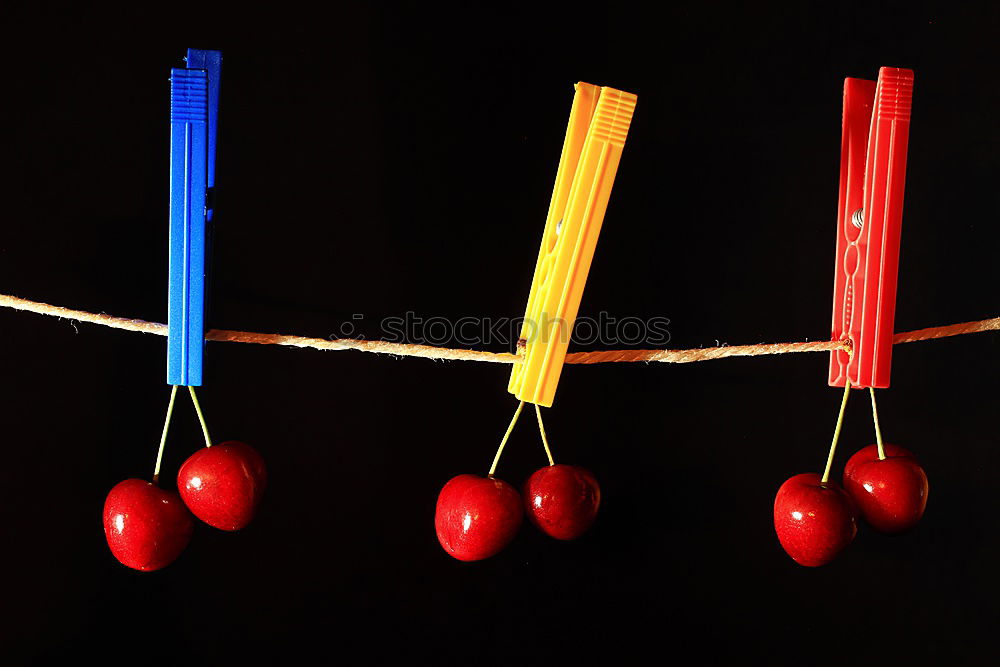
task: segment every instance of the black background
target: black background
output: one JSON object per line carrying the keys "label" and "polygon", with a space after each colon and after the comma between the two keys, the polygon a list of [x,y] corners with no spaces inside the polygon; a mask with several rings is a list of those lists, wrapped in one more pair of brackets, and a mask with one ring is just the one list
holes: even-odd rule
{"label": "black background", "polygon": [[[166,316],[167,77],[189,46],[224,50],[217,224],[209,321],[214,327],[328,337],[353,320],[358,334],[377,339],[383,316],[517,317],[523,312],[575,81],[584,80],[637,93],[638,104],[580,314],[670,318],[671,348],[823,339],[829,328],[843,77],[875,78],[879,65],[913,67],[916,78],[896,330],[996,317],[998,166],[997,6],[941,3],[777,7],[682,3],[649,15],[618,5],[545,13],[533,5],[308,9],[281,2],[254,9],[142,8],[4,8],[4,228],[0,241],[0,292],[70,307],[158,321]],[[343,664],[436,660],[444,664],[585,663],[595,659],[786,664],[988,662],[993,651],[997,587],[997,335],[979,334],[897,347],[891,389],[879,395],[885,437],[919,453],[932,480],[928,511],[915,533],[887,539],[865,527],[837,562],[817,570],[797,567],[777,545],[770,514],[775,490],[791,474],[822,469],[840,393],[826,386],[826,353],[682,364],[567,366],[547,423],[557,460],[589,466],[603,485],[604,505],[593,531],[576,543],[556,543],[526,525],[504,553],[476,565],[454,562],[438,546],[431,523],[437,491],[455,473],[485,473],[515,403],[505,391],[509,367],[234,344],[209,344],[202,400],[215,439],[245,439],[265,456],[273,479],[258,518],[239,535],[200,526],[182,558],[160,573],[140,574],[117,564],[106,547],[100,520],[105,493],[122,478],[150,476],[165,405],[164,339],[4,310],[0,315],[4,455],[0,506],[4,514],[2,652],[11,663],[81,659],[182,664],[272,661],[310,655]],[[517,429],[497,474],[517,485],[546,461],[530,420]],[[177,410],[163,468],[167,482],[201,440],[187,402]],[[858,392],[848,410],[836,475],[850,452],[872,442],[870,411]]]}

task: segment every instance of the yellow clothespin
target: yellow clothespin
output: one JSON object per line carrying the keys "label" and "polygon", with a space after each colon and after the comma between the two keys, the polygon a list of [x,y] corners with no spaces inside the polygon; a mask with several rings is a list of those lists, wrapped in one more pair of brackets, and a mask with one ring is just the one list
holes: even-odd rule
{"label": "yellow clothespin", "polygon": [[547,407],[551,407],[614,180],[637,99],[634,94],[581,82],[577,84],[567,131],[517,350],[523,360],[513,366],[508,388],[519,400]]}

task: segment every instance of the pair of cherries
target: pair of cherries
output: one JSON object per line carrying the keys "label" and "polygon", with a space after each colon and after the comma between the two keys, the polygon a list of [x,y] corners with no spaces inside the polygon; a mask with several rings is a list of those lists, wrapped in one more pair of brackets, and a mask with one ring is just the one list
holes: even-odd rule
{"label": "pair of cherries", "polygon": [[204,447],[188,458],[180,468],[177,480],[178,492],[170,491],[141,479],[127,479],[113,487],[106,499],[103,515],[105,534],[112,553],[123,564],[139,571],[155,571],[172,563],[188,545],[194,529],[193,516],[220,530],[234,531],[245,527],[253,517],[267,483],[267,473],[262,457],[247,444],[235,440],[208,447]]}
{"label": "pair of cherries", "polygon": [[876,530],[885,534],[898,534],[913,528],[920,520],[925,510],[928,493],[928,481],[925,471],[911,452],[900,446],[884,444],[885,459],[880,459],[877,445],[871,445],[855,453],[847,462],[843,476],[843,487],[831,481],[824,483],[818,473],[799,474],[789,479],[778,489],[774,505],[774,526],[781,545],[791,558],[801,565],[813,567],[829,563],[852,542],[857,532],[857,518],[859,514]]}
{"label": "pair of cherries", "polygon": [[491,476],[483,477],[471,473],[453,477],[442,489],[436,502],[435,527],[440,544],[448,554],[461,561],[477,561],[495,555],[512,541],[522,523],[525,513],[534,525],[551,537],[562,540],[571,540],[580,537],[594,522],[600,503],[600,488],[593,475],[581,467],[555,463],[533,473],[525,483],[521,494],[510,484]]}

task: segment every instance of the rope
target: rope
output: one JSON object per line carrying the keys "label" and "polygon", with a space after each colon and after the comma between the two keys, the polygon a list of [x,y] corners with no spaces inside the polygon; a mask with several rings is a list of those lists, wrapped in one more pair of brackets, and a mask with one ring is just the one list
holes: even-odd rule
{"label": "rope", "polygon": [[[442,360],[473,361],[510,364],[519,362],[519,357],[514,354],[353,339],[339,339],[331,340],[298,336],[213,329],[206,332],[205,340],[278,345],[325,350],[354,350],[374,353]],[[680,350],[617,350],[571,353],[566,356],[565,363],[579,364],[638,362],[689,363],[738,356],[754,356],[806,352],[825,352],[849,348],[846,341],[801,342],[714,347]],[[0,307],[8,308],[126,330],[167,336],[166,324],[93,313],[36,302],[8,295],[0,295]],[[930,328],[895,334],[893,343],[900,344],[980,332],[1000,330],[1000,317]]]}

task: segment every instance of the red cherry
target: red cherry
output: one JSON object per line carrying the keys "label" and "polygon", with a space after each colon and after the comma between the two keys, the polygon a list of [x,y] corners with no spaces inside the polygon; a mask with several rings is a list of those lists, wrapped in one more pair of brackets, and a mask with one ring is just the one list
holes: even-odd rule
{"label": "red cherry", "polygon": [[541,530],[552,537],[563,540],[571,540],[580,537],[591,525],[596,517],[600,501],[600,488],[594,476],[588,471],[577,466],[558,464],[544,467],[533,473],[525,483],[523,493],[526,513],[530,521]]}
{"label": "red cherry", "polygon": [[928,481],[925,471],[911,452],[897,445],[884,444],[886,458],[879,461],[877,445],[871,445],[855,453],[846,464],[843,479],[844,488],[852,497],[867,522],[878,531],[891,534],[906,531],[918,523],[925,509],[928,495]]}
{"label": "red cherry", "polygon": [[774,524],[777,535],[782,546],[792,559],[801,565],[813,567],[823,565],[833,560],[854,538],[857,531],[854,506],[847,492],[834,482],[822,483],[818,473],[807,473],[794,476],[786,481],[778,490],[774,506]]}
{"label": "red cherry", "polygon": [[267,472],[262,457],[247,444],[236,441],[229,441],[201,449],[188,458],[179,469],[177,487],[184,502],[194,515],[206,523],[218,529],[232,531],[245,527],[253,517],[267,484]]}
{"label": "red cherry", "polygon": [[189,543],[194,527],[192,517],[177,494],[140,479],[127,479],[114,486],[108,495],[104,506],[103,519],[106,538],[113,555],[123,564],[139,571],[152,571],[160,569],[173,562]]}
{"label": "red cherry", "polygon": [[440,543],[448,554],[459,560],[466,561],[482,560],[498,553],[513,539],[522,522],[523,514],[520,495],[510,484],[497,479],[464,473],[453,478],[442,488],[437,501],[435,516],[435,528]]}

